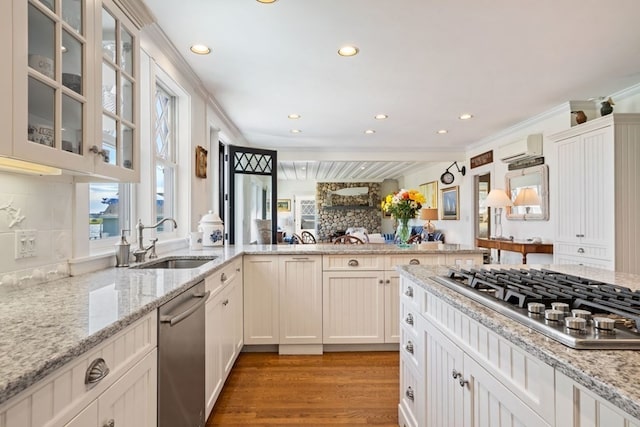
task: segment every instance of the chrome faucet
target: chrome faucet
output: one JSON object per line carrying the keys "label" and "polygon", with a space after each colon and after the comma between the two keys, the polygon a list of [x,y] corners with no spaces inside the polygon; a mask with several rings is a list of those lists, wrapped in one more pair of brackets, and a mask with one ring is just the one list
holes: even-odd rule
{"label": "chrome faucet", "polygon": [[149,259],[153,259],[158,257],[155,251],[155,245],[158,239],[156,238],[150,239],[151,243],[149,247],[144,248],[143,241],[143,230],[147,228],[156,228],[162,224],[167,221],[172,221],[174,228],[178,228],[176,221],[172,218],[167,217],[162,219],[152,226],[144,226],[140,218],[136,225],[138,245],[138,249],[133,252],[135,258],[135,262],[144,262],[146,253],[150,251]]}

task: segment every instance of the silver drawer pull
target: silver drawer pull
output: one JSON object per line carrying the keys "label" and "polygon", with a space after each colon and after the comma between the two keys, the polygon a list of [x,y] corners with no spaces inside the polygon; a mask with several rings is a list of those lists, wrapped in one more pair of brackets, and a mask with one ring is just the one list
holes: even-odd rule
{"label": "silver drawer pull", "polygon": [[103,427],[115,427],[115,420],[113,419],[111,419],[109,420],[103,424]]}
{"label": "silver drawer pull", "polygon": [[581,238],[585,237],[585,235],[583,234],[576,234],[576,237]]}
{"label": "silver drawer pull", "polygon": [[413,298],[414,295],[413,290],[413,289],[410,285],[405,292],[405,295],[409,297]]}
{"label": "silver drawer pull", "polygon": [[220,278],[221,282],[225,282],[227,279],[227,277],[225,273],[222,273]]}
{"label": "silver drawer pull", "polygon": [[94,387],[98,383],[110,373],[110,372],[105,360],[102,358],[97,358],[88,366],[85,376],[85,384],[90,388]]}
{"label": "silver drawer pull", "polygon": [[229,301],[230,300],[226,299],[222,302],[223,307],[224,306],[228,305]]}
{"label": "silver drawer pull", "polygon": [[412,401],[414,401],[414,393],[413,389],[409,386],[406,391],[405,394],[408,399]]}
{"label": "silver drawer pull", "polygon": [[585,250],[582,248],[578,248],[577,252],[581,254],[585,253]]}
{"label": "silver drawer pull", "polygon": [[409,342],[405,345],[405,349],[408,353],[413,354],[414,354],[414,346],[412,342],[411,341],[407,341]]}
{"label": "silver drawer pull", "polygon": [[469,383],[468,380],[464,380],[463,378],[460,378],[459,381],[460,386],[463,387],[464,387]]}
{"label": "silver drawer pull", "polygon": [[412,325],[414,324],[414,319],[412,314],[410,313],[409,313],[406,318],[405,321],[407,324]]}
{"label": "silver drawer pull", "polygon": [[352,267],[356,267],[360,264],[359,263],[357,260],[353,259],[352,259],[348,261],[348,266]]}
{"label": "silver drawer pull", "polygon": [[457,379],[462,377],[462,374],[456,370],[454,369],[452,372],[452,377],[453,379]]}
{"label": "silver drawer pull", "polygon": [[410,265],[419,265],[420,263],[421,262],[417,259],[411,259],[409,262]]}

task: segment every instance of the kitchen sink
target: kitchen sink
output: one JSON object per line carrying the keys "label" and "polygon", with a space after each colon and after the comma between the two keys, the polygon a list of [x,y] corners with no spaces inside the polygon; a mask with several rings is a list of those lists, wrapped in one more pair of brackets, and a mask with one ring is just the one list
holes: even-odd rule
{"label": "kitchen sink", "polygon": [[131,268],[144,269],[190,269],[197,268],[215,259],[214,255],[209,257],[199,257],[195,258],[183,257],[172,257],[155,260],[132,266]]}

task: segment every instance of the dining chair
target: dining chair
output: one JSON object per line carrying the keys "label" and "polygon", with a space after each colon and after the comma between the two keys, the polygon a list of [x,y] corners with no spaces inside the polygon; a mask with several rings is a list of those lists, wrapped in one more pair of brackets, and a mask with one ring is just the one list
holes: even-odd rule
{"label": "dining chair", "polygon": [[351,235],[343,235],[338,237],[334,240],[334,244],[364,244],[364,242],[359,238],[355,236]]}
{"label": "dining chair", "polygon": [[306,231],[302,231],[301,233],[302,243],[305,244],[315,244],[317,243],[315,238],[313,234],[310,232]]}

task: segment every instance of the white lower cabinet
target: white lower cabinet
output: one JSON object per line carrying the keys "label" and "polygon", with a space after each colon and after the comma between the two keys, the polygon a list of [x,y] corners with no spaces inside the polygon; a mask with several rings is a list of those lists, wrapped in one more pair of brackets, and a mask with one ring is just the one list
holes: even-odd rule
{"label": "white lower cabinet", "polygon": [[243,333],[242,260],[237,260],[206,278],[205,283],[207,290],[212,292],[205,306],[205,395],[206,415],[209,415],[221,391],[225,381],[243,345]]}
{"label": "white lower cabinet", "polygon": [[279,320],[279,261],[279,255],[245,255],[243,263],[244,289],[244,341],[246,345],[278,344],[280,339]]}
{"label": "white lower cabinet", "polygon": [[640,421],[609,403],[557,370],[556,375],[556,426],[569,427],[640,427]]}
{"label": "white lower cabinet", "polygon": [[[63,426],[84,427],[101,427],[110,425],[130,427],[155,426],[157,418],[157,311],[153,311],[84,354],[66,364],[48,376],[0,406],[0,427],[59,427]],[[92,387],[84,383],[87,370],[102,359],[110,371]]]}

